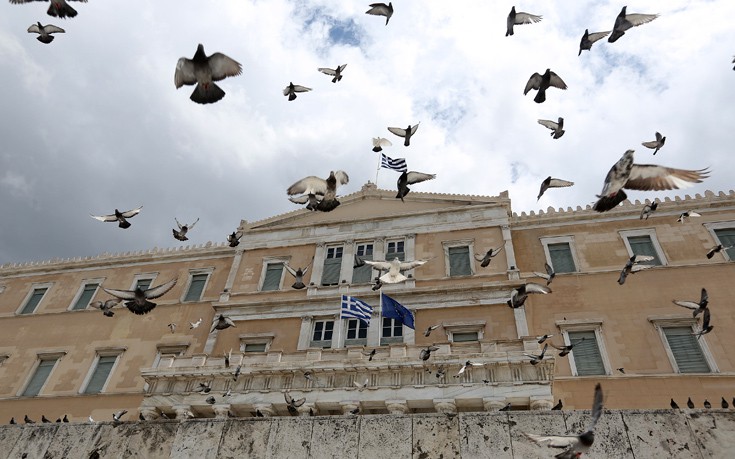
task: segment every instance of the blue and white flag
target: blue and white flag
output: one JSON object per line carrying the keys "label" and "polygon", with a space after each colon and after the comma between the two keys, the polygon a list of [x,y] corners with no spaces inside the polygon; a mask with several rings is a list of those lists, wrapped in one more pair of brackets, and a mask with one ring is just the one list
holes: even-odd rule
{"label": "blue and white flag", "polygon": [[383,153],[381,153],[381,167],[390,169],[395,170],[401,172],[407,172],[407,166],[405,158],[401,158],[393,159],[387,156]]}
{"label": "blue and white flag", "polygon": [[409,310],[395,300],[382,293],[381,292],[382,317],[395,319],[401,322],[408,327],[415,330],[414,317],[410,310]]}
{"label": "blue and white flag", "polygon": [[364,322],[369,325],[370,319],[372,315],[373,307],[363,301],[353,297],[345,295],[342,295],[341,306],[341,311],[340,318],[356,318]]}

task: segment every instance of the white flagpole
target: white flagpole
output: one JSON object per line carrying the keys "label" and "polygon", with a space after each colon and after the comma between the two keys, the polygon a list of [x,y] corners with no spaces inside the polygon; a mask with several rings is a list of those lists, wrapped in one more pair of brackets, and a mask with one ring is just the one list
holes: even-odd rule
{"label": "white flagpole", "polygon": [[[342,312],[342,296],[340,296],[340,310],[337,329],[337,341],[340,345],[340,347],[344,347],[344,343],[341,339],[342,335],[342,329],[344,325],[343,323]],[[347,295],[348,305],[349,303],[349,295]]]}
{"label": "white flagpole", "polygon": [[380,155],[378,159],[378,166],[376,172],[376,176],[375,183],[377,187],[378,176],[382,163],[382,152],[378,154]]}

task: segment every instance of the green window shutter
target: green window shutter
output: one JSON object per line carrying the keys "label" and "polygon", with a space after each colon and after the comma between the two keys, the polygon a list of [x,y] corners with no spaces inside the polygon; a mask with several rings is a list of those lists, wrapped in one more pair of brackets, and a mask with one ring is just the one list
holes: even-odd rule
{"label": "green window shutter", "polygon": [[34,374],[23,393],[23,396],[34,396],[38,395],[41,389],[47,380],[58,359],[41,359]]}
{"label": "green window shutter", "polygon": [[638,255],[646,255],[654,257],[653,261],[643,262],[640,264],[660,265],[662,264],[659,258],[652,241],[650,235],[645,235],[641,236],[627,237],[632,253]]}
{"label": "green window shutter", "polygon": [[548,250],[552,267],[556,273],[564,273],[575,272],[577,271],[572,254],[570,244],[565,242],[563,243],[556,243],[547,245]]}
{"label": "green window shutter", "polygon": [[269,263],[267,266],[264,280],[262,286],[261,291],[268,291],[279,290],[284,267],[284,263]]}
{"label": "green window shutter", "polygon": [[463,246],[461,247],[452,247],[448,248],[450,277],[459,276],[466,276],[471,275],[469,248],[468,246]]}
{"label": "green window shutter", "polygon": [[31,296],[25,305],[20,312],[20,314],[30,314],[34,312],[37,307],[44,296],[48,289],[46,288],[36,288]]}
{"label": "green window shutter", "polygon": [[478,341],[478,332],[461,332],[457,333],[452,333],[452,341],[456,343],[463,342],[473,342]]}
{"label": "green window shutter", "polygon": [[95,394],[101,392],[117,359],[117,356],[100,356],[97,365],[91,378],[84,392],[87,394]]}
{"label": "green window shutter", "polygon": [[[371,281],[372,273],[372,266],[366,264],[353,270],[352,284],[361,283],[367,283]],[[372,245],[370,245],[368,250],[358,250],[357,256],[358,256],[363,260],[373,261],[372,249]],[[363,255],[360,255],[360,252],[363,252]]]}
{"label": "green window shutter", "polygon": [[[597,375],[605,375],[605,369],[600,352],[595,333],[594,331],[583,331],[579,332],[569,332],[569,339],[572,344],[575,344],[572,352],[578,376]],[[584,337],[584,341],[579,341]]]}
{"label": "green window shutter", "polygon": [[244,348],[244,352],[265,352],[266,348],[266,343],[246,343]]}
{"label": "green window shutter", "polygon": [[321,285],[324,286],[338,285],[341,269],[342,259],[342,255],[343,254],[339,253],[339,257],[329,258],[325,259],[322,277]]}
{"label": "green window shutter", "polygon": [[[721,244],[725,247],[731,246],[735,246],[735,228],[725,228],[723,229],[718,229],[714,230],[715,233]],[[731,261],[735,261],[735,247],[731,247],[733,248],[726,249],[728,256]]]}
{"label": "green window shutter", "polygon": [[668,327],[663,329],[665,335],[668,343],[678,367],[680,373],[707,373],[711,372],[696,338],[692,333],[692,327]]}
{"label": "green window shutter", "polygon": [[198,301],[201,299],[204,287],[208,277],[208,274],[197,274],[192,276],[190,285],[184,300],[186,302],[193,302]]}
{"label": "green window shutter", "polygon": [[146,290],[151,286],[152,280],[153,279],[138,279],[138,280],[134,289],[137,288],[141,288],[142,290]]}
{"label": "green window shutter", "polygon": [[90,302],[99,285],[100,284],[94,283],[85,284],[84,288],[80,296],[75,304],[71,310],[81,310],[86,309]]}

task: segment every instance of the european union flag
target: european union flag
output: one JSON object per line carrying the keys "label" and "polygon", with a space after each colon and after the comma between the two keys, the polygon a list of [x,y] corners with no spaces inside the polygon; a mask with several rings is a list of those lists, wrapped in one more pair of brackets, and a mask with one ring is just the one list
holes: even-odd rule
{"label": "european union flag", "polygon": [[382,317],[397,319],[398,320],[408,327],[415,330],[414,317],[410,310],[409,310],[395,300],[381,292]]}

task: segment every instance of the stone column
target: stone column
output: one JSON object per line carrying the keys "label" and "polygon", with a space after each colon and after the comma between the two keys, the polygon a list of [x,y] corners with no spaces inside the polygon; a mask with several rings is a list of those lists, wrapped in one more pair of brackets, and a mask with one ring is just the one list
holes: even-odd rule
{"label": "stone column", "polygon": [[439,413],[444,414],[457,414],[457,409],[456,404],[454,399],[434,399],[433,401],[435,410]]}
{"label": "stone column", "polygon": [[273,417],[275,414],[275,409],[274,409],[272,404],[270,403],[258,403],[253,406],[256,412],[260,412],[263,416],[264,417]]}
{"label": "stone column", "polygon": [[311,337],[311,329],[313,316],[306,315],[301,317],[302,320],[299,333],[299,337],[297,345],[297,350],[304,350],[308,348],[310,343]]}
{"label": "stone column", "polygon": [[483,400],[484,409],[489,412],[497,411],[502,408],[506,407],[506,402],[505,397],[494,396],[496,397],[484,397]]}
{"label": "stone column", "polygon": [[140,413],[146,421],[152,421],[158,419],[160,415],[159,414],[158,409],[155,407],[141,407],[139,410]]}
{"label": "stone column", "polygon": [[175,405],[171,408],[173,408],[176,414],[176,420],[184,420],[189,419],[194,417],[193,413],[192,413],[190,405]]}
{"label": "stone column", "polygon": [[552,397],[548,396],[530,396],[530,410],[550,410],[553,406],[554,402]]}
{"label": "stone column", "polygon": [[349,400],[351,401],[341,401],[340,404],[343,414],[347,415],[351,414],[351,412],[359,408],[359,401],[355,401]]}
{"label": "stone column", "polygon": [[212,406],[216,418],[221,419],[226,419],[229,417],[231,404],[217,404]]}
{"label": "stone column", "polygon": [[409,408],[408,408],[406,400],[385,400],[386,407],[390,414],[405,414],[409,412]]}

